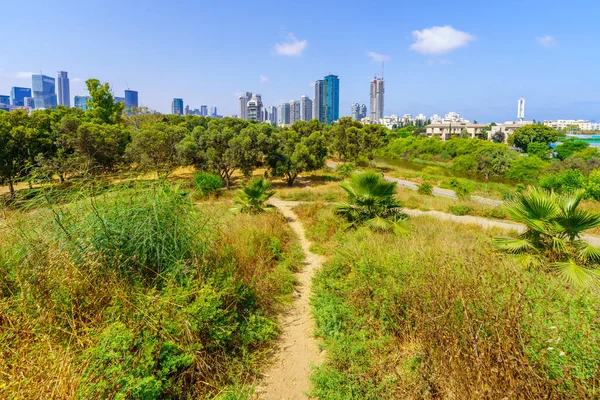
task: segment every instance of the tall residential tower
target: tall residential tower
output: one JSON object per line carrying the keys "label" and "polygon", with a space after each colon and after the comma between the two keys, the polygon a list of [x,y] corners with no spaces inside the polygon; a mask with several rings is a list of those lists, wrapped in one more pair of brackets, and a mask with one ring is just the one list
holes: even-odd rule
{"label": "tall residential tower", "polygon": [[315,81],[315,117],[321,122],[327,124],[331,124],[339,119],[339,78],[335,75],[328,75],[322,80]]}
{"label": "tall residential tower", "polygon": [[384,80],[375,77],[371,80],[370,89],[370,116],[371,120],[375,123],[379,123],[380,119],[384,117]]}
{"label": "tall residential tower", "polygon": [[312,115],[313,107],[313,102],[308,96],[304,95],[302,96],[301,97],[301,119],[305,121],[311,121],[313,118],[313,113]]}
{"label": "tall residential tower", "polygon": [[70,107],[70,84],[67,71],[58,71],[58,77],[57,81],[58,89],[58,104],[63,106]]}
{"label": "tall residential tower", "polygon": [[183,99],[179,98],[174,98],[172,102],[172,114],[181,115],[185,114],[184,113],[184,106]]}

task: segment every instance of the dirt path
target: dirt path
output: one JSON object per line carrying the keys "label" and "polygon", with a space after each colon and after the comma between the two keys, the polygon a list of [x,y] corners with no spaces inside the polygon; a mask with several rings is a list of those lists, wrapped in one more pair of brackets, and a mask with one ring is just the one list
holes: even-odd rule
{"label": "dirt path", "polygon": [[306,238],[304,228],[291,208],[296,204],[275,199],[271,199],[270,203],[278,208],[281,213],[286,217],[291,227],[298,237],[306,257],[304,268],[297,276],[299,284],[296,290],[293,306],[284,316],[283,329],[278,348],[274,356],[274,363],[265,374],[265,379],[256,391],[257,398],[268,400],[279,400],[306,399],[309,397],[305,394],[310,388],[310,382],[309,378],[311,366],[319,364],[325,356],[319,350],[313,334],[314,330],[314,322],[311,315],[309,300],[311,280],[316,270],[324,261],[324,257],[312,253],[309,249],[311,244]]}

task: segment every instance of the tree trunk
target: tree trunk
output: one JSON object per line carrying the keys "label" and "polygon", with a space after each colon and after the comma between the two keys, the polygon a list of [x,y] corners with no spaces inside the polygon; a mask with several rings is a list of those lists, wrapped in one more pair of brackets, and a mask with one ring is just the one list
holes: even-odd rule
{"label": "tree trunk", "polygon": [[287,183],[289,187],[292,187],[296,177],[297,177],[297,175],[293,175],[289,174],[287,176]]}
{"label": "tree trunk", "polygon": [[15,194],[15,191],[13,181],[14,180],[10,179],[8,181],[9,190],[11,199],[12,198],[13,198]]}

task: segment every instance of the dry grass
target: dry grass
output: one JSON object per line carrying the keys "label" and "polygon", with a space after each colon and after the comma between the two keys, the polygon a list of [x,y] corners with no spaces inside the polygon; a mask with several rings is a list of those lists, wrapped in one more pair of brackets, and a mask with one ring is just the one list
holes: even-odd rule
{"label": "dry grass", "polygon": [[520,398],[529,399],[598,398],[600,383],[600,304],[597,293],[566,287],[552,275],[540,270],[523,270],[509,257],[500,256],[490,245],[489,233],[475,227],[444,223],[426,218],[411,218],[412,233],[406,236],[375,234],[368,230],[321,233],[329,230],[331,214],[327,207],[303,205],[296,210],[311,234],[336,244],[322,246],[333,256],[314,283],[315,298],[313,308],[329,359],[313,376],[318,398],[379,399],[485,399]]}

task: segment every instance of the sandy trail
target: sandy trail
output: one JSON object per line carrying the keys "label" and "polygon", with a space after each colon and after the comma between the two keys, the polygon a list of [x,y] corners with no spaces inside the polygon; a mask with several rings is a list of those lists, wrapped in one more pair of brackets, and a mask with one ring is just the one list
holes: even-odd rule
{"label": "sandy trail", "polygon": [[309,298],[311,281],[317,268],[321,266],[324,261],[324,257],[312,253],[309,249],[311,244],[306,238],[304,228],[291,208],[296,204],[271,198],[270,203],[278,208],[281,213],[286,217],[290,226],[298,237],[306,258],[303,270],[296,275],[299,281],[292,308],[284,315],[283,324],[283,331],[274,358],[273,365],[266,371],[264,380],[261,385],[257,388],[256,397],[260,399],[271,400],[309,399],[306,393],[310,388],[310,373],[312,365],[318,365],[325,356],[319,350],[313,334],[314,330],[314,323],[310,310]]}

